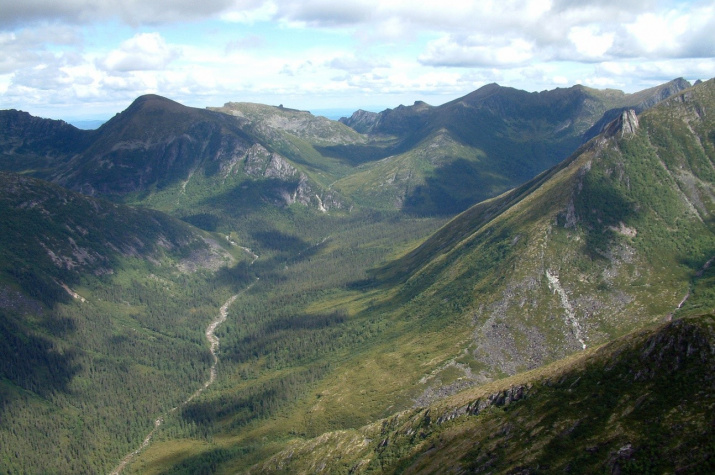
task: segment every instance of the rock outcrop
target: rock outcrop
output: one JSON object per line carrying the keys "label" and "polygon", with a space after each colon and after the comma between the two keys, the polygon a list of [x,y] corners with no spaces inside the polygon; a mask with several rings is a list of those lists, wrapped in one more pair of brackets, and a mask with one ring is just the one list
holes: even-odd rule
{"label": "rock outcrop", "polygon": [[623,111],[620,116],[606,127],[605,132],[606,137],[612,137],[617,136],[621,138],[633,135],[635,134],[638,128],[639,124],[637,115],[635,109],[628,109],[630,110]]}

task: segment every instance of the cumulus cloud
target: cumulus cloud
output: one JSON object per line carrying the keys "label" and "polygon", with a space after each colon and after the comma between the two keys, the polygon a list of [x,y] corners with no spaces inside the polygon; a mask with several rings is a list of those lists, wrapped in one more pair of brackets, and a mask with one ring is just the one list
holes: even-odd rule
{"label": "cumulus cloud", "polygon": [[[715,22],[715,7],[708,4],[682,6],[676,3],[669,8],[648,10],[651,2],[644,1],[592,3],[588,2],[543,2],[538,4],[506,1],[505,5],[513,7],[518,14],[509,13],[503,7],[492,10],[486,20],[477,22],[470,33],[445,34],[430,43],[418,60],[427,65],[465,67],[501,66],[506,67],[522,65],[526,61],[579,61],[594,62],[640,58],[682,58],[711,56],[715,48],[715,37],[712,33]],[[534,10],[534,15],[524,15],[523,8]]]}
{"label": "cumulus cloud", "polygon": [[438,2],[416,2],[409,0],[207,0],[198,3],[192,0],[0,0],[0,107],[31,102],[51,104],[89,97],[119,103],[151,91],[175,98],[220,98],[215,104],[235,99],[289,104],[289,97],[302,98],[299,107],[311,108],[330,94],[361,94],[372,101],[374,97],[407,97],[409,104],[422,96],[452,98],[491,82],[532,90],[582,83],[597,87],[618,87],[631,91],[681,76],[691,79],[710,77],[715,69],[715,7],[710,0],[695,0],[687,3],[674,0],[445,0]]}
{"label": "cumulus cloud", "polygon": [[590,25],[588,26],[575,26],[571,28],[568,35],[568,39],[571,43],[577,52],[585,58],[591,58],[596,59],[604,57],[614,44],[615,32],[600,32],[598,26]]}
{"label": "cumulus cloud", "polygon": [[56,56],[47,50],[47,46],[78,46],[82,43],[75,31],[67,27],[56,26],[37,30],[21,30],[17,32],[0,32],[0,50],[2,54],[0,58],[0,74],[5,74],[42,64],[55,61]]}
{"label": "cumulus cloud", "polygon": [[502,38],[487,38],[482,35],[449,35],[430,43],[425,53],[417,59],[424,65],[437,66],[476,67],[491,67],[495,66],[508,67],[524,64],[533,58],[534,52],[534,45],[521,38],[510,39]]}
{"label": "cumulus cloud", "polygon": [[98,62],[101,68],[110,71],[118,72],[141,71],[162,70],[172,61],[180,57],[180,50],[175,47],[170,47],[158,33],[141,33],[123,42],[119,48],[110,52],[105,58]]}
{"label": "cumulus cloud", "polygon": [[683,58],[692,57],[712,57],[715,50],[715,36],[712,31],[715,26],[715,5],[706,5],[699,7],[672,9],[661,12],[646,12],[637,16],[634,21],[625,24],[624,29],[630,42],[622,49],[634,56]]}

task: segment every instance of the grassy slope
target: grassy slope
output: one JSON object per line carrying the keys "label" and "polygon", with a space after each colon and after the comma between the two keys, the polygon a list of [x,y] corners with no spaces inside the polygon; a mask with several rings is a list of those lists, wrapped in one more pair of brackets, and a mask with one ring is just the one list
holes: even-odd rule
{"label": "grassy slope", "polygon": [[[688,291],[689,280],[715,252],[711,219],[713,179],[711,131],[714,123],[702,119],[694,112],[712,102],[712,83],[689,92],[690,103],[665,106],[643,115],[637,135],[614,143],[614,138],[595,142],[569,161],[522,189],[478,206],[454,220],[421,247],[375,274],[379,280],[407,274],[401,299],[404,303],[428,293],[471,311],[480,336],[475,357],[488,358],[485,352],[503,354],[494,361],[508,373],[544,362],[539,338],[551,340],[547,347],[567,350],[577,345],[574,336],[560,321],[565,310],[545,274],[557,275],[582,330],[584,340],[599,343],[635,325],[668,313]],[[488,328],[510,325],[510,343]],[[518,199],[520,203],[490,220],[491,214]],[[499,347],[489,348],[485,341],[499,341]],[[532,193],[528,193],[539,182],[544,183]]]}
{"label": "grassy slope", "polygon": [[[228,377],[222,401],[205,401],[213,429],[210,438],[183,439],[180,446],[170,441],[150,448],[134,468],[140,472],[157,473],[176,463],[190,471],[207,465],[228,472],[244,469],[292,440],[315,436],[327,430],[355,427],[418,402],[426,403],[463,388],[533,368],[578,351],[582,340],[590,348],[639,327],[667,318],[687,292],[696,273],[715,252],[710,212],[712,205],[712,121],[698,111],[713,104],[713,82],[695,88],[641,117],[641,126],[634,136],[602,138],[583,148],[578,155],[520,190],[483,204],[457,218],[416,250],[375,274],[378,286],[334,288],[306,299],[288,298],[286,314],[292,322],[326,309],[344,311],[343,317],[325,318],[319,328],[304,327],[296,345],[308,347],[281,363],[268,355],[234,361],[243,371],[227,369],[228,374],[243,375],[237,387]],[[259,386],[270,390],[270,382],[312,367],[312,377],[296,382],[293,395],[257,419],[237,423],[240,398]],[[225,351],[238,350],[253,338],[282,338],[282,326],[264,325],[250,339],[227,341]],[[279,297],[256,288],[255,298]],[[251,320],[251,308],[246,301],[240,310]],[[261,369],[252,374],[248,369],[257,363]],[[312,258],[327,256],[322,248]],[[558,288],[548,277],[558,277]],[[431,256],[424,262],[418,255]]]}
{"label": "grassy slope", "polygon": [[715,377],[715,316],[707,315],[685,319],[628,335],[611,343],[539,369],[461,393],[429,406],[406,411],[356,430],[327,433],[316,439],[292,444],[284,451],[252,469],[253,473],[436,473],[470,471],[495,473],[572,471],[579,472],[659,473],[684,470],[690,473],[709,473],[715,466],[711,456],[715,437],[713,430],[713,381]]}

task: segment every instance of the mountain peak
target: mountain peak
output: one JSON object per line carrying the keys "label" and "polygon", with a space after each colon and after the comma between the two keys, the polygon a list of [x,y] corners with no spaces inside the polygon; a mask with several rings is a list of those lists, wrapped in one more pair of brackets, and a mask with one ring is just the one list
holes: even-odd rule
{"label": "mountain peak", "polygon": [[639,125],[638,118],[635,110],[633,109],[623,110],[620,116],[609,124],[604,131],[606,137],[612,137],[617,135],[621,138],[634,135]]}
{"label": "mountain peak", "polygon": [[142,110],[151,109],[149,110],[164,109],[174,111],[190,109],[177,102],[162,96],[154,94],[147,94],[137,97],[126,110],[125,112],[136,112]]}
{"label": "mountain peak", "polygon": [[352,114],[349,118],[343,117],[338,121],[352,128],[360,133],[369,133],[379,120],[380,114],[360,109]]}

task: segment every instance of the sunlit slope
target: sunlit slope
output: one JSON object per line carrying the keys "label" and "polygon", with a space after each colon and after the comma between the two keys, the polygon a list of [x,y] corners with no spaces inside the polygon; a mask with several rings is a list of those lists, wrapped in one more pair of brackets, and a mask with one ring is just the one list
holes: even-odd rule
{"label": "sunlit slope", "polygon": [[[408,306],[417,301],[433,310],[449,304],[457,314],[469,313],[475,328],[471,353],[487,374],[495,371],[509,374],[534,367],[578,349],[610,339],[636,326],[667,317],[688,293],[691,279],[715,253],[712,216],[715,176],[713,165],[713,119],[702,112],[713,106],[713,80],[678,95],[639,117],[625,113],[606,133],[583,147],[576,155],[535,181],[496,199],[478,205],[453,220],[413,252],[374,273],[377,282],[401,282],[398,299]],[[505,204],[518,203],[502,211]]]}
{"label": "sunlit slope", "polygon": [[[227,376],[220,394],[212,394],[185,413],[186,421],[203,425],[203,432],[159,443],[142,455],[131,469],[143,473],[183,470],[189,472],[209,467],[219,473],[237,473],[285,448],[328,431],[352,429],[413,406],[425,406],[457,392],[526,371],[597,346],[635,329],[676,318],[691,305],[707,310],[713,303],[707,264],[715,254],[711,214],[713,209],[713,120],[705,112],[714,106],[713,80],[686,91],[638,117],[628,112],[566,161],[518,189],[466,211],[405,256],[375,270],[364,279],[311,293],[301,290],[288,276],[269,290],[258,285],[236,305],[244,327],[226,328]],[[320,270],[320,261],[332,246],[330,239],[299,263],[303,272]],[[257,302],[273,301],[272,311],[286,312],[276,319]],[[285,272],[295,275],[297,262],[286,262]],[[362,244],[350,250],[359,257]]]}
{"label": "sunlit slope", "polygon": [[324,187],[346,175],[352,173],[352,166],[351,162],[320,154],[322,147],[335,146],[348,146],[367,143],[367,137],[339,122],[313,115],[309,112],[286,108],[253,103],[230,102],[221,107],[213,107],[209,109],[239,118],[246,128],[266,143],[270,143],[272,148],[294,162],[303,166],[307,173]]}
{"label": "sunlit slope", "polygon": [[711,388],[714,375],[715,321],[712,315],[682,319],[647,331],[636,332],[593,351],[585,352],[543,368],[463,392],[435,404],[406,411],[357,429],[327,433],[316,439],[290,444],[289,448],[251,469],[250,473],[443,473],[475,472],[504,473],[540,471],[572,471],[583,473],[709,472],[715,468],[712,458],[714,397]]}

